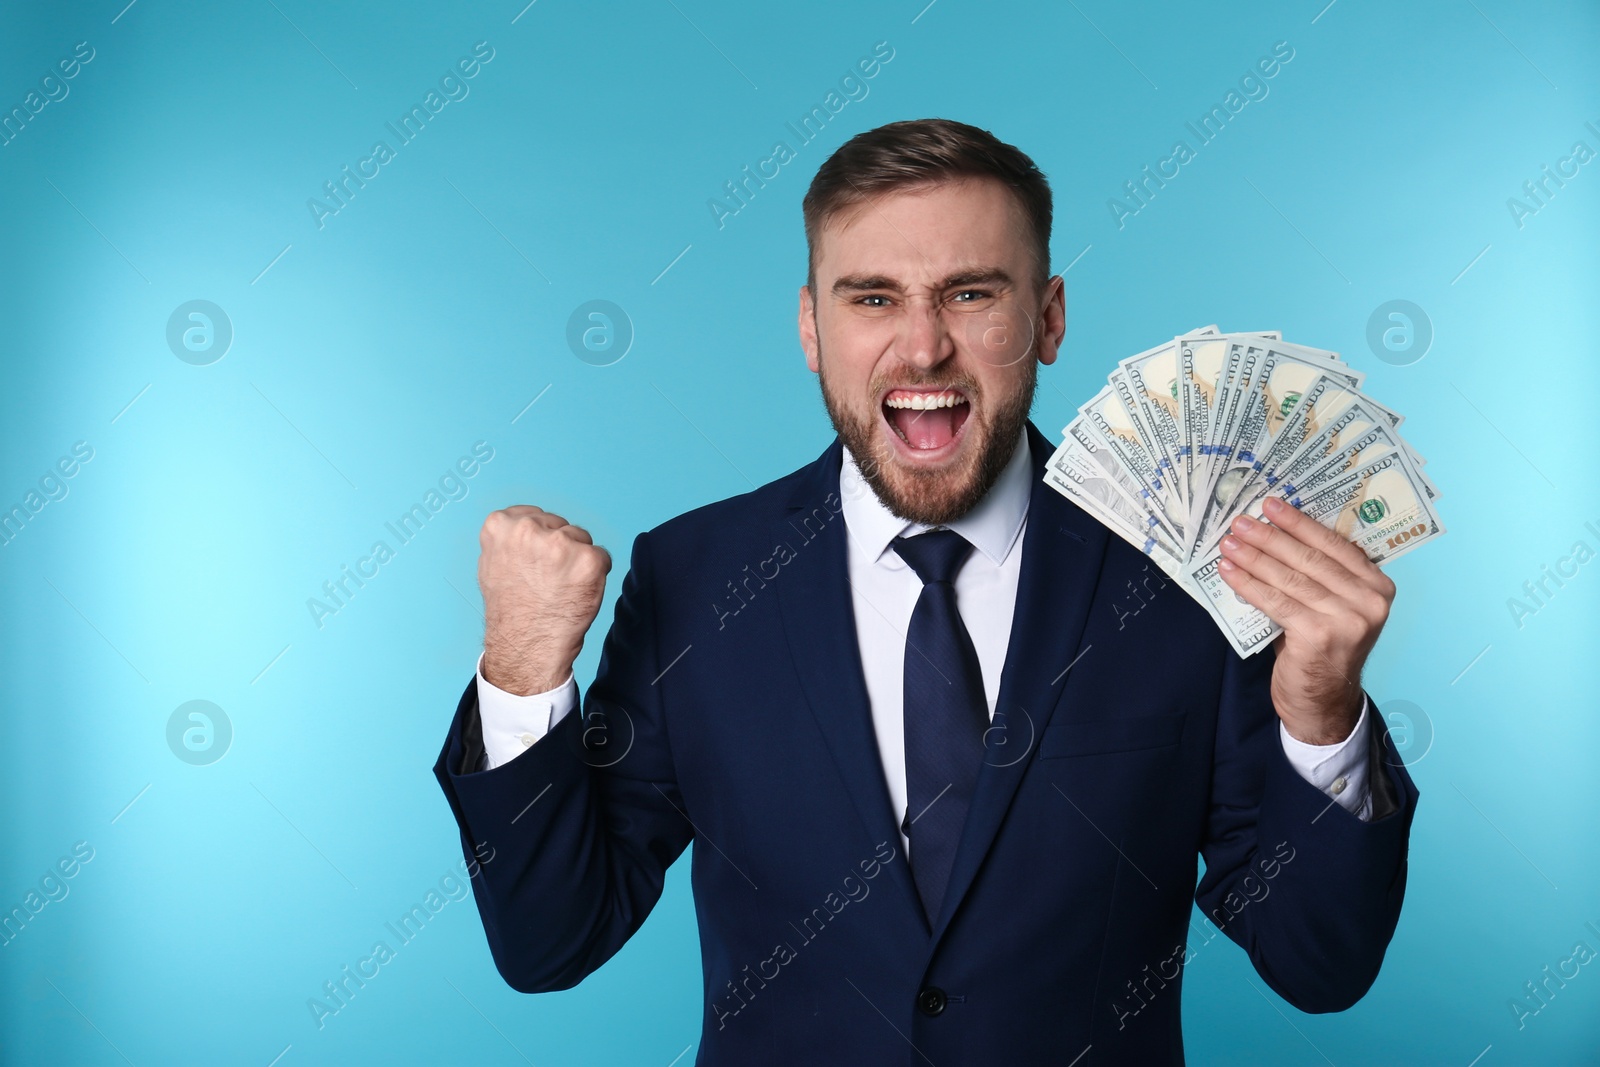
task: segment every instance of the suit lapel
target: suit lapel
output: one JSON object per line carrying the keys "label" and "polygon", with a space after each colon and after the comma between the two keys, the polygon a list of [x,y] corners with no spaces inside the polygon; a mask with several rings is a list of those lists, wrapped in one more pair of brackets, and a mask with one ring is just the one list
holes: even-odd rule
{"label": "suit lapel", "polygon": [[1084,650],[1079,647],[1100,575],[1110,531],[1043,482],[1045,466],[1054,448],[1029,420],[1027,437],[1033,460],[1033,478],[1010,638],[985,756],[933,936],[937,941],[973,882],[1028,766],[1039,736],[1045,731],[1066,687],[1066,670]]}
{"label": "suit lapel", "polygon": [[[892,843],[903,857],[898,829],[886,784],[862,668],[848,575],[847,536],[838,489],[843,445],[837,437],[819,459],[803,471],[788,503],[788,514],[777,535],[795,548],[797,557],[786,566],[784,579],[777,584],[780,611],[792,658],[810,708],[872,841]],[[927,923],[907,863],[901,862],[886,866],[907,907],[927,931]]]}

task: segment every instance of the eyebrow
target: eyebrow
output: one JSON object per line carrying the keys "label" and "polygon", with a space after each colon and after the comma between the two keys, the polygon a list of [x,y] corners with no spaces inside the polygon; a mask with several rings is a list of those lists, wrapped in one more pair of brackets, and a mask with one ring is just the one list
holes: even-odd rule
{"label": "eyebrow", "polygon": [[[984,284],[1006,287],[1013,286],[1013,279],[1007,271],[998,267],[981,267],[961,270],[946,277],[936,288],[943,289]],[[871,274],[848,274],[842,276],[833,283],[832,292],[837,295],[846,293],[885,290],[897,292],[903,291],[901,284],[896,280],[885,275]]]}

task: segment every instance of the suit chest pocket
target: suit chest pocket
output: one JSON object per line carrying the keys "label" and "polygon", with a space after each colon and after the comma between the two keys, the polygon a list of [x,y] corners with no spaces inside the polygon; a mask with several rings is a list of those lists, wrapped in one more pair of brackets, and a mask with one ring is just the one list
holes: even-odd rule
{"label": "suit chest pocket", "polygon": [[1039,740],[1038,759],[1048,759],[1164,748],[1176,745],[1181,739],[1186,713],[1180,712],[1167,714],[1135,716],[1104,720],[1076,721],[1057,717]]}

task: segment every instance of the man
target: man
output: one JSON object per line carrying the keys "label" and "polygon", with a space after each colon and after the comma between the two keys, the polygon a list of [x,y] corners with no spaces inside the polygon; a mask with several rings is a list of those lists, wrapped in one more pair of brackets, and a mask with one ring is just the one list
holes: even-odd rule
{"label": "man", "polygon": [[497,968],[526,993],[570,988],[604,963],[640,926],[660,895],[666,869],[690,842],[706,1001],[697,1064],[888,1064],[1181,1064],[1180,992],[1192,901],[1248,954],[1265,983],[1305,1012],[1342,1011],[1373,982],[1400,911],[1416,792],[1358,678],[1395,588],[1358,550],[1288,507],[1231,536],[1229,585],[1285,626],[1273,652],[1241,661],[1195,602],[1042,480],[1051,444],[1028,419],[1039,365],[1054,362],[1065,328],[1063,279],[1047,272],[1051,203],[1044,177],[1023,153],[968,125],[928,119],[892,124],[854,137],[821,167],[804,201],[811,270],[800,292],[799,336],[838,436],[816,461],[755,491],[691,511],[639,535],[581,716],[571,668],[600,605],[611,558],[582,530],[531,505],[491,513],[481,534],[486,643],[435,768],[468,849],[493,848],[473,886]]}

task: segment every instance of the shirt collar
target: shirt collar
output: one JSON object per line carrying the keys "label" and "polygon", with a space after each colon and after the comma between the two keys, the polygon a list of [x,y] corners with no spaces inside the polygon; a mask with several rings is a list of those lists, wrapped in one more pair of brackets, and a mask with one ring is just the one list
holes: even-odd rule
{"label": "shirt collar", "polygon": [[[989,492],[968,513],[944,525],[961,535],[998,566],[1009,555],[1021,531],[1031,496],[1031,455],[1025,426],[1018,438],[1011,457]],[[921,533],[933,527],[902,519],[891,512],[865,482],[850,448],[844,446],[840,477],[840,496],[850,542],[869,564],[878,562],[896,536]]]}

